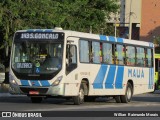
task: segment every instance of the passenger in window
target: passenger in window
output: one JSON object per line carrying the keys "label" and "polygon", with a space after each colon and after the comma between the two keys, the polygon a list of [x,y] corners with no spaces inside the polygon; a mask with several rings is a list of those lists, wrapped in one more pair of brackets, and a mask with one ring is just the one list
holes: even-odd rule
{"label": "passenger in window", "polygon": [[145,57],[146,55],[146,50],[144,50],[144,58],[143,59],[144,67],[146,67],[146,62],[147,58]]}
{"label": "passenger in window", "polygon": [[115,60],[116,64],[119,64],[118,55],[118,51],[116,51],[115,54]]}
{"label": "passenger in window", "polygon": [[102,45],[100,45],[99,58],[100,56],[100,62],[102,62]]}
{"label": "passenger in window", "polygon": [[90,52],[90,62],[93,63],[93,57],[94,57],[92,52],[91,54]]}
{"label": "passenger in window", "polygon": [[124,65],[125,63],[125,54],[127,50],[127,48],[123,46],[122,50],[122,54],[123,60],[122,58],[123,62],[122,64]]}

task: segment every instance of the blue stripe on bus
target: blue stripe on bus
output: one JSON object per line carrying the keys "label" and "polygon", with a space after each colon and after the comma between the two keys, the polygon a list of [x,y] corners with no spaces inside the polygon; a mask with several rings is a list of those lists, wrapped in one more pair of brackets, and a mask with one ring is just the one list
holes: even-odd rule
{"label": "blue stripe on bus", "polygon": [[104,88],[103,87],[103,82],[106,72],[108,66],[106,65],[101,65],[101,66],[95,79],[93,83],[93,88],[100,89]]}
{"label": "blue stripe on bus", "polygon": [[34,29],[29,29],[25,32],[34,32]]}
{"label": "blue stripe on bus", "polygon": [[153,67],[152,70],[152,80],[154,86],[154,79],[155,71]]}
{"label": "blue stripe on bus", "polygon": [[30,80],[30,81],[33,87],[34,86],[40,86],[40,82],[39,84],[38,80]]}
{"label": "blue stripe on bus", "polygon": [[35,32],[45,32],[41,29],[36,29]]}
{"label": "blue stripe on bus", "polygon": [[150,74],[151,72],[150,79],[150,90],[152,87],[152,68],[150,68]]}
{"label": "blue stripe on bus", "polygon": [[150,78],[150,67],[149,70],[149,75],[148,79],[149,78],[148,84],[148,88],[149,90]]}
{"label": "blue stripe on bus", "polygon": [[152,71],[151,77],[152,75],[151,79],[151,83],[153,87],[154,83],[154,70],[155,69],[151,68],[151,73]]}
{"label": "blue stripe on bus", "polygon": [[115,42],[116,41],[115,38],[116,37],[110,36],[109,37],[109,41]]}
{"label": "blue stripe on bus", "polygon": [[44,86],[50,86],[50,82],[49,84],[48,80],[40,80],[41,85]]}
{"label": "blue stripe on bus", "polygon": [[148,89],[152,88],[150,87],[151,85],[151,68],[149,68],[149,80]]}
{"label": "blue stripe on bus", "polygon": [[152,89],[152,67],[151,69],[151,74],[150,81],[151,85],[150,83],[150,89]]}
{"label": "blue stripe on bus", "polygon": [[21,85],[24,86],[30,86],[29,83],[29,81],[27,80],[19,80],[21,81]]}
{"label": "blue stripe on bus", "polygon": [[46,29],[46,30],[43,31],[45,32],[52,32],[54,30],[50,29]]}
{"label": "blue stripe on bus", "polygon": [[117,74],[115,84],[115,88],[120,89],[124,88],[123,87],[123,83],[122,85],[123,81],[124,71],[124,66],[119,66],[117,72]]}
{"label": "blue stripe on bus", "polygon": [[117,38],[117,42],[123,43],[123,38]]}
{"label": "blue stripe on bus", "polygon": [[107,40],[107,37],[104,35],[99,35],[100,39],[100,40],[105,41]]}
{"label": "blue stripe on bus", "polygon": [[113,85],[115,73],[116,67],[115,65],[111,65],[109,70],[108,75],[106,79],[105,86],[105,88],[113,89]]}

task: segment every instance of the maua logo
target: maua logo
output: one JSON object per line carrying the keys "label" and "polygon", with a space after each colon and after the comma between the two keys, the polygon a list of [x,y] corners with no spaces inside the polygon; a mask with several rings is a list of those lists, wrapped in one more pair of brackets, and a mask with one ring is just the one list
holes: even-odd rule
{"label": "maua logo", "polygon": [[144,73],[143,69],[128,69],[128,77],[140,78],[144,78]]}

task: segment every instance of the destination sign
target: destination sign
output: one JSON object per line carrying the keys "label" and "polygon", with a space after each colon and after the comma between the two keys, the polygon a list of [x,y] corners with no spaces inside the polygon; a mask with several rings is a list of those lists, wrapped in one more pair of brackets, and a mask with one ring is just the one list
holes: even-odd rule
{"label": "destination sign", "polygon": [[59,35],[58,33],[54,34],[56,33],[22,33],[21,35],[21,39],[58,39]]}
{"label": "destination sign", "polygon": [[17,63],[17,68],[20,69],[28,69],[32,68],[32,63]]}
{"label": "destination sign", "polygon": [[64,40],[64,33],[54,32],[47,32],[49,33],[45,32],[19,32],[17,33],[16,33],[15,37],[15,41],[24,40]]}

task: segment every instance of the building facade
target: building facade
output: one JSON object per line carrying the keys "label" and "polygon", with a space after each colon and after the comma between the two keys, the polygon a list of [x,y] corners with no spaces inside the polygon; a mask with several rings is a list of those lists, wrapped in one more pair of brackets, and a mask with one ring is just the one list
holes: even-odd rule
{"label": "building facade", "polygon": [[[125,38],[129,38],[130,32],[131,31],[131,39],[146,41],[153,41],[154,39],[155,38],[160,36],[160,0],[119,0],[120,7],[120,11],[118,15],[116,15],[118,19],[118,24],[117,29],[119,30],[119,34],[118,36]],[[115,22],[115,14],[114,16],[112,15],[114,17],[111,22]],[[130,31],[129,29],[130,27],[131,29]]]}
{"label": "building facade", "polygon": [[140,36],[140,40],[147,41],[153,41],[154,39],[155,38],[159,36],[160,36],[160,0],[142,0],[142,12],[141,23]]}
{"label": "building facade", "polygon": [[107,22],[111,23],[115,23],[116,21],[117,28],[119,32],[117,32],[118,34],[117,36],[124,38],[129,38],[130,32],[129,33],[129,28],[131,28],[131,34],[132,32],[131,37],[133,39],[139,39],[139,33],[141,21],[141,4],[142,0],[119,0],[118,3],[120,5],[120,9],[119,13],[115,15],[116,14],[112,14],[111,16],[111,20]]}
{"label": "building facade", "polygon": [[120,25],[119,29],[120,33],[120,37],[135,39],[139,39],[139,33],[141,21],[141,8],[142,0],[119,0],[121,1],[120,16]]}

